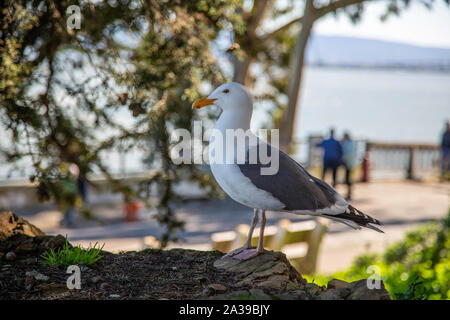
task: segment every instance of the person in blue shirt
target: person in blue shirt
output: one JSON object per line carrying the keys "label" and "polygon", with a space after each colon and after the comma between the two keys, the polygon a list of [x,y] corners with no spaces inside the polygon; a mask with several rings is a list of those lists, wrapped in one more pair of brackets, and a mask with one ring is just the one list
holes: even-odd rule
{"label": "person in blue shirt", "polygon": [[345,182],[348,186],[348,190],[346,199],[351,201],[351,185],[352,187],[351,175],[352,169],[359,163],[357,153],[356,142],[350,138],[350,133],[346,132],[341,143],[343,153],[342,160],[344,166],[346,171],[345,178]]}
{"label": "person in blue shirt", "polygon": [[439,180],[444,181],[445,178],[448,171],[450,171],[450,121],[447,121],[446,126],[446,128],[443,135],[442,134],[441,147],[441,152],[442,156],[441,165],[441,176]]}
{"label": "person in blue shirt", "polygon": [[334,135],[334,129],[330,129],[330,138],[322,141],[321,143],[317,144],[318,147],[322,147],[324,149],[323,162],[323,166],[322,179],[323,181],[328,170],[332,169],[332,184],[334,188],[336,185],[336,175],[338,167],[342,164],[342,157],[343,153],[342,151],[342,147],[339,141],[335,140]]}

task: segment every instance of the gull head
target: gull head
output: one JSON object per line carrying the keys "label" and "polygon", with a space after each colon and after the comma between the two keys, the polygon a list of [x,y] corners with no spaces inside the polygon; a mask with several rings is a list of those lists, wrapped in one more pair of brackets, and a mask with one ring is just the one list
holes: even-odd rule
{"label": "gull head", "polygon": [[250,111],[253,107],[253,103],[252,96],[248,89],[244,86],[238,83],[234,82],[229,82],[222,85],[218,87],[207,97],[202,98],[194,101],[193,106],[195,108],[200,108],[211,105],[216,105],[224,111],[235,109],[240,109],[245,108]]}

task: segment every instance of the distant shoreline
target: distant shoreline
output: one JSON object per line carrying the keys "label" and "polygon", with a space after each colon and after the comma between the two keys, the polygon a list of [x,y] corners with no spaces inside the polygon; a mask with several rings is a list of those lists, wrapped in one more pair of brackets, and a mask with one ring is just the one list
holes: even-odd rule
{"label": "distant shoreline", "polygon": [[340,36],[314,35],[308,45],[306,59],[307,64],[316,66],[358,69],[402,70],[446,72],[450,71],[450,48],[428,47],[405,43],[376,39]]}
{"label": "distant shoreline", "polygon": [[305,65],[309,67],[327,68],[346,69],[351,69],[374,70],[395,70],[418,71],[429,71],[446,73],[450,72],[450,65],[424,66],[411,65],[391,64],[370,65],[360,64],[361,65],[355,64],[341,64],[319,63],[306,63]]}

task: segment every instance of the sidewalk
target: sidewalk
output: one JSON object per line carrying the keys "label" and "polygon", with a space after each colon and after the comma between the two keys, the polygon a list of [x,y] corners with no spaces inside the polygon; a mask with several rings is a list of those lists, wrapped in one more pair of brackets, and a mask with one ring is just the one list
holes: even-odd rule
{"label": "sidewalk", "polygon": [[[403,182],[374,182],[369,184],[357,184],[354,188],[354,199],[351,203],[359,209],[383,222],[385,234],[380,234],[370,230],[353,230],[344,225],[332,222],[328,233],[325,237],[319,254],[318,271],[322,273],[329,273],[348,267],[356,256],[369,252],[381,252],[392,243],[401,239],[406,231],[411,230],[426,222],[443,218],[448,212],[449,204],[450,184]],[[117,252],[123,250],[139,250],[145,247],[144,236],[158,236],[162,231],[157,222],[151,218],[152,212],[145,213],[142,221],[131,223],[121,223],[122,211],[121,203],[115,202],[106,204],[98,204],[92,208],[96,216],[104,221],[104,225],[94,221],[82,222],[83,228],[67,229],[59,228],[58,224],[62,214],[50,208],[46,208],[36,213],[26,213],[24,217],[48,234],[67,234],[71,242],[87,245],[94,242],[105,243],[105,250]],[[215,232],[233,230],[238,224],[245,223],[249,224],[252,216],[252,210],[229,199],[219,200],[190,201],[180,204],[176,210],[178,217],[186,222],[185,229],[180,235],[185,241],[181,243],[171,244],[170,247],[180,247],[206,250],[210,249],[210,235]],[[303,220],[307,217],[285,213],[267,212],[267,225],[276,224],[282,217],[296,221]],[[345,186],[338,185],[338,191],[345,195]]]}

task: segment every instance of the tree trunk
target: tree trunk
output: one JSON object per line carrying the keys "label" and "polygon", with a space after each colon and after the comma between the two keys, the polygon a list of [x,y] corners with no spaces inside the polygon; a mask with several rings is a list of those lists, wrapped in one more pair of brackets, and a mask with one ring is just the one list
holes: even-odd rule
{"label": "tree trunk", "polygon": [[291,145],[294,132],[294,128],[296,112],[301,84],[302,75],[305,51],[310,33],[315,20],[315,9],[313,5],[313,0],[307,0],[305,6],[301,30],[297,41],[295,45],[294,52],[291,58],[290,65],[291,73],[289,77],[288,92],[288,104],[284,112],[279,125],[280,131],[280,149],[287,153],[291,151]]}
{"label": "tree trunk", "polygon": [[237,57],[233,55],[233,66],[234,68],[233,81],[244,85],[248,87],[250,87],[250,79],[248,73],[249,68],[251,64],[251,58],[249,57],[244,57],[243,60],[239,60],[238,57]]}
{"label": "tree trunk", "polygon": [[[267,0],[254,0],[252,9],[246,21],[247,27],[246,34],[239,41],[242,48],[250,46],[256,42],[258,38],[257,39],[256,31],[261,22],[264,17],[266,11],[271,6],[271,1]],[[252,84],[249,75],[249,68],[252,62],[254,56],[248,51],[252,50],[245,50],[247,55],[240,59],[234,55],[232,60],[234,69],[233,81],[240,83],[250,88]]]}

